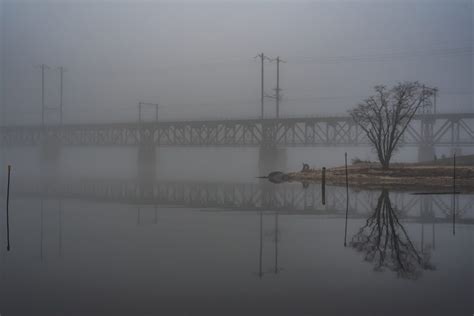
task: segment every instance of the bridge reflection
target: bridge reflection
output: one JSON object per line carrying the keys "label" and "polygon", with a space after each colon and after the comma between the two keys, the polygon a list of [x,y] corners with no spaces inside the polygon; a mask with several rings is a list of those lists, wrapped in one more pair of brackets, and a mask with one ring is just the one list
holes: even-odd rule
{"label": "bridge reflection", "polygon": [[[167,181],[160,182],[142,181],[135,179],[122,180],[114,179],[58,180],[45,183],[38,179],[25,181],[17,180],[12,193],[12,198],[65,199],[77,199],[129,204],[139,207],[150,206],[177,206],[193,208],[209,208],[230,211],[235,210],[272,212],[298,214],[312,214],[341,216],[346,214],[346,195],[344,187],[327,186],[325,203],[323,206],[320,185],[313,184],[306,187],[298,183],[290,183],[275,185],[264,181],[252,183],[183,182]],[[391,192],[390,196],[395,209],[399,210],[404,218],[414,220],[451,221],[453,214],[452,204],[456,205],[455,217],[457,221],[474,224],[474,213],[472,209],[474,202],[474,195],[412,195],[405,192]],[[349,216],[357,217],[364,216],[374,208],[379,191],[350,189],[348,211]],[[456,203],[452,203],[452,199],[456,199]]]}
{"label": "bridge reflection", "polygon": [[[63,256],[63,207],[69,199],[75,199],[114,203],[121,202],[136,210],[136,225],[141,229],[147,224],[159,224],[160,206],[181,206],[189,208],[197,208],[203,211],[252,211],[256,214],[255,221],[258,228],[255,249],[258,253],[258,266],[254,272],[260,279],[272,275],[277,276],[288,261],[278,259],[282,254],[279,248],[285,240],[281,233],[279,219],[283,216],[303,214],[308,215],[317,215],[327,218],[344,218],[346,211],[346,200],[345,187],[326,187],[326,205],[322,205],[320,185],[310,185],[306,187],[296,183],[276,185],[265,182],[253,183],[154,182],[152,183],[133,180],[94,179],[96,180],[59,181],[44,183],[33,181],[17,181],[13,191],[13,198],[38,200],[37,222],[40,227],[38,234],[39,257],[42,262],[44,255],[43,246],[51,254],[51,248],[44,239],[46,231],[51,241],[51,230],[44,231],[43,226],[54,221],[58,227],[52,231],[57,237],[57,257]],[[430,261],[430,252],[435,249],[435,223],[451,223],[453,212],[450,201],[454,197],[448,196],[411,195],[405,192],[369,191],[351,189],[349,196],[349,221],[356,220],[352,223],[366,222],[350,239],[348,245],[363,254],[364,259],[374,265],[376,271],[393,270],[399,277],[417,279],[423,270],[435,268]],[[474,224],[474,216],[472,209],[474,202],[474,195],[456,195],[458,207],[455,212],[457,225]],[[421,233],[421,237],[412,242],[413,238],[403,226],[409,223],[416,225]],[[425,227],[428,223],[431,227],[431,242],[425,238]],[[45,210],[48,211],[48,222],[43,219]]]}

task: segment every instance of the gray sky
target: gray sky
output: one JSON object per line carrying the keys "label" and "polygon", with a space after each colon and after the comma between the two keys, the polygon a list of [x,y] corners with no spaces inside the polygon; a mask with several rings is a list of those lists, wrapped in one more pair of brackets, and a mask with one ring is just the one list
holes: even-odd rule
{"label": "gray sky", "polygon": [[[281,85],[283,89],[282,116],[342,114],[371,93],[375,84],[391,85],[402,80],[417,80],[440,89],[439,111],[473,111],[473,1],[467,1],[257,1],[78,1],[4,1],[0,7],[2,35],[0,46],[2,59],[3,97],[8,123],[21,124],[39,123],[41,110],[40,70],[34,66],[44,63],[53,68],[46,73],[46,104],[51,107],[57,106],[59,99],[57,66],[65,66],[65,120],[71,122],[136,120],[138,100],[158,102],[163,106],[160,115],[162,119],[175,119],[249,117],[259,115],[259,95],[260,67],[254,56],[261,51],[271,57],[281,56],[287,63],[281,65]],[[266,66],[266,91],[270,94],[275,86],[275,63]],[[274,116],[274,102],[269,99],[266,103],[266,116]],[[49,111],[48,122],[56,122],[56,112]]]}

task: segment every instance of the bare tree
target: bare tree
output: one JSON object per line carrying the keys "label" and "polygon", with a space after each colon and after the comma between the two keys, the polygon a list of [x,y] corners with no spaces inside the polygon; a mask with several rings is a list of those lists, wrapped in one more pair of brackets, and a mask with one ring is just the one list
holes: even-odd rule
{"label": "bare tree", "polygon": [[398,219],[397,212],[392,206],[389,196],[389,192],[384,189],[381,193],[376,207],[374,213],[367,219],[366,223],[352,239],[350,245],[356,250],[365,254],[364,259],[369,262],[374,263],[374,270],[379,271],[386,269],[396,272],[398,276],[402,278],[415,279],[420,276],[422,270],[432,270],[436,268],[430,263],[430,248],[424,250],[424,252],[417,250],[411,241],[407,232]]}
{"label": "bare tree", "polygon": [[376,86],[375,89],[376,94],[365,100],[349,112],[354,120],[366,133],[371,143],[374,147],[377,153],[379,161],[384,169],[389,169],[390,161],[399,144],[401,138],[417,111],[422,107],[431,106],[431,97],[436,89],[426,87],[417,82],[402,82],[390,89],[382,85]]}

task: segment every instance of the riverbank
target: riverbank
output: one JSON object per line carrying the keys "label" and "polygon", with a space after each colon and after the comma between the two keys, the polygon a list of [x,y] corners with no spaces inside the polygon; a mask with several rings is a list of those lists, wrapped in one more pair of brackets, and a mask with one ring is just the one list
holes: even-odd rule
{"label": "riverbank", "polygon": [[[445,164],[437,164],[430,162],[425,164],[419,164],[399,163],[391,165],[390,170],[385,170],[377,163],[359,163],[348,166],[348,182],[350,186],[355,186],[367,189],[389,188],[398,190],[411,191],[411,190],[422,191],[450,192],[453,187],[453,166]],[[460,165],[456,167],[456,191],[470,193],[474,192],[474,165]],[[292,182],[296,181],[303,182],[320,182],[322,178],[322,170],[309,169],[308,171],[293,172],[288,173],[288,181]],[[331,185],[346,185],[345,166],[330,168],[326,168],[326,184]]]}

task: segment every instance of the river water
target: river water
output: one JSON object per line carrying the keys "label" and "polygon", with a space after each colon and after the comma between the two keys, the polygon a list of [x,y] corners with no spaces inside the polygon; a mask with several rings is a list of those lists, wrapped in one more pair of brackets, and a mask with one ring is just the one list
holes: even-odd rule
{"label": "river water", "polygon": [[399,192],[350,190],[347,201],[345,188],[328,187],[323,200],[320,185],[215,182],[143,182],[132,179],[70,179],[49,181],[18,181],[13,187],[9,218],[11,251],[6,251],[6,224],[2,215],[0,262],[0,312],[2,316],[19,315],[471,315],[473,311],[474,261],[474,195],[459,195],[454,202],[452,196],[415,195]]}

